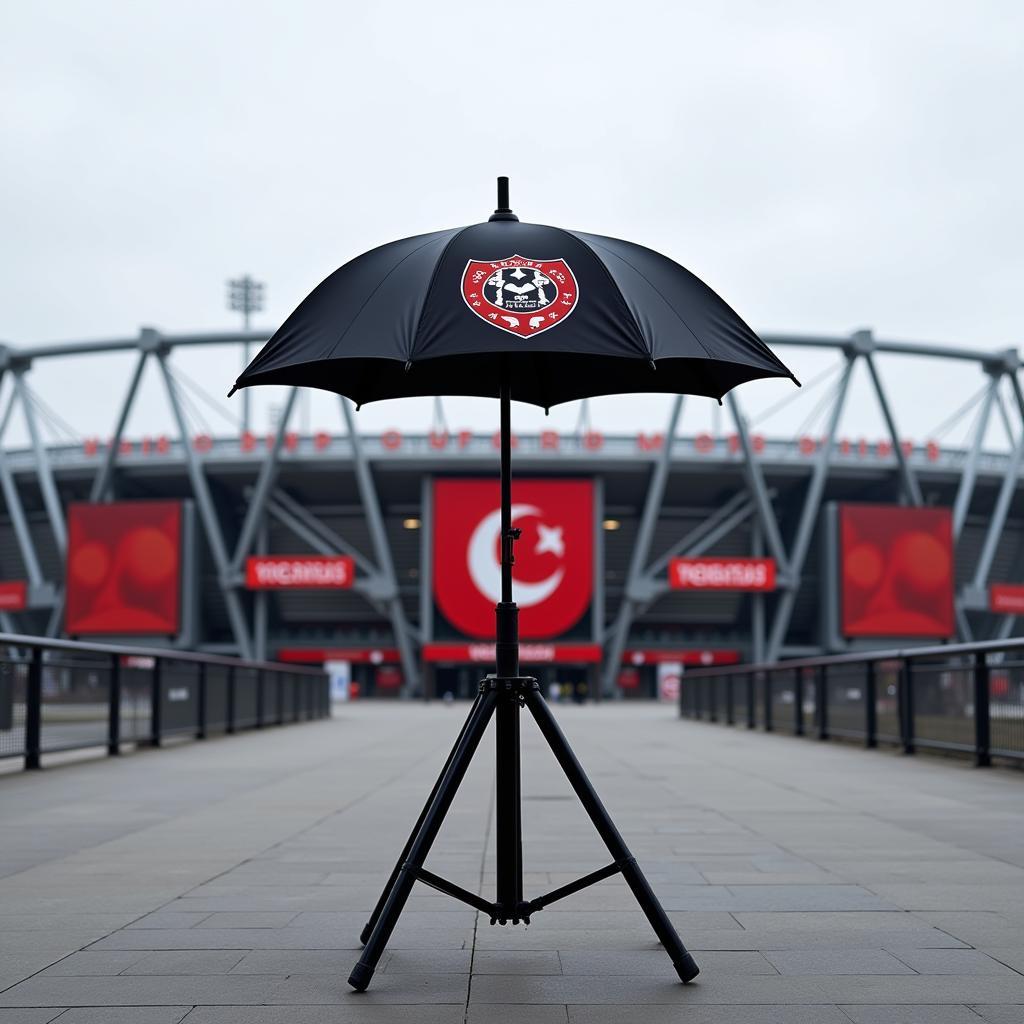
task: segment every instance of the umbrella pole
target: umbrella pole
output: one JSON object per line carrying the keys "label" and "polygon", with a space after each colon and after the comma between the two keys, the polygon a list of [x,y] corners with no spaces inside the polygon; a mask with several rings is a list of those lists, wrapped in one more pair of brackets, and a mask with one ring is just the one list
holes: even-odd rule
{"label": "umbrella pole", "polygon": [[510,919],[516,924],[521,919],[523,907],[522,835],[521,824],[520,715],[521,685],[519,671],[518,609],[512,597],[512,566],[514,562],[514,543],[521,531],[511,524],[511,425],[510,421],[511,381],[506,357],[502,363],[500,390],[500,496],[501,518],[501,600],[496,607],[496,682],[498,701],[495,709],[496,761],[496,903],[502,923]]}

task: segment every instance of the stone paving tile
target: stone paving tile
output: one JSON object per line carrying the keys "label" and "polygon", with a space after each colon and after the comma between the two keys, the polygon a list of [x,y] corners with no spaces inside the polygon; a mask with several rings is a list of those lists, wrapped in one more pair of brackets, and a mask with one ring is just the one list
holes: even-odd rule
{"label": "stone paving tile", "polygon": [[608,1006],[588,1005],[571,1005],[567,1007],[569,1024],[653,1024],[850,1024],[850,1018],[838,1007],[822,1004],[800,1005],[775,1005],[761,1006],[748,1004],[726,1005],[689,1005],[683,1010],[675,1006],[637,1004]]}
{"label": "stone paving tile", "polygon": [[[184,1024],[464,1024],[465,1004],[414,1005],[374,1004],[354,995],[349,1003],[338,1005],[225,1006],[221,1007],[198,1006],[188,1016]],[[494,1024],[500,1023],[501,1017],[494,1019]]]}
{"label": "stone paving tile", "polygon": [[341,978],[328,978],[322,975],[293,975],[280,981],[267,996],[258,1001],[273,1004],[304,1005],[331,1005],[346,1004],[356,1000],[373,1004],[388,1003],[411,1005],[426,1005],[434,1003],[465,1005],[469,980],[468,975],[452,974],[401,974],[389,972],[376,973],[370,988],[365,993],[355,994]]}
{"label": "stone paving tile", "polygon": [[86,950],[71,954],[40,972],[40,976],[110,976],[119,974],[149,954],[144,951],[90,951]]}
{"label": "stone paving tile", "polygon": [[921,950],[894,949],[890,951],[902,961],[919,973],[927,975],[1005,975],[1012,976],[1018,973],[1011,967],[983,951],[967,949],[939,950],[935,949]]}
{"label": "stone paving tile", "polygon": [[469,1007],[465,1024],[567,1024],[567,1008],[560,1005],[549,1006],[501,1004],[474,1004]]}
{"label": "stone paving tile", "polygon": [[950,976],[946,975],[910,976],[849,976],[815,977],[814,982],[830,1001],[840,1004],[851,1003],[912,1004],[939,1003],[1024,1003],[1024,976]]}
{"label": "stone paving tile", "polygon": [[122,975],[114,977],[37,977],[26,980],[0,994],[0,1006],[35,1006],[46,1005],[103,1007],[108,1006],[175,1005],[264,1003],[283,979],[270,976],[128,977]]}
{"label": "stone paving tile", "polygon": [[[979,1015],[966,1005],[911,1005],[844,1005],[840,1007],[852,1024],[983,1024]],[[1014,1024],[1020,1024],[1021,1017],[1013,1018]]]}
{"label": "stone paving tile", "polygon": [[[673,968],[663,949],[659,948],[646,951],[628,950],[600,951],[588,951],[565,949],[557,951],[563,974],[570,975],[654,977],[658,978],[673,977]],[[690,949],[704,976],[716,975],[728,977],[740,975],[775,975],[779,973],[759,951],[719,951]]]}
{"label": "stone paving tile", "polygon": [[883,950],[860,949],[837,951],[836,950],[770,950],[764,952],[764,957],[784,976],[821,975],[911,975],[915,971],[899,958]]}
{"label": "stone paving tile", "polygon": [[1024,1019],[1024,1007],[1018,1004],[988,1005],[975,1004],[971,1008],[981,1019],[989,1024],[1020,1024]]}
{"label": "stone paving tile", "polygon": [[190,928],[199,924],[211,915],[206,911],[196,912],[181,912],[161,910],[154,913],[149,914],[127,926],[130,929],[177,929]]}
{"label": "stone paving tile", "polygon": [[699,982],[683,986],[673,972],[671,976],[660,978],[574,976],[483,976],[474,978],[471,991],[471,1003],[605,1004],[648,1005],[667,1004],[679,1007],[705,1003],[768,1004],[832,1003],[810,979],[773,977],[708,978],[702,975]]}
{"label": "stone paving tile", "polygon": [[982,948],[990,946],[1019,946],[1024,935],[1024,913],[1015,917],[991,911],[953,911],[935,912],[921,911],[913,915],[926,923],[941,929],[970,945]]}
{"label": "stone paving tile", "polygon": [[290,910],[280,912],[234,912],[212,913],[205,917],[194,927],[206,929],[274,929],[284,927],[296,919],[298,915]]}
{"label": "stone paving tile", "polygon": [[1019,946],[1011,948],[996,946],[985,946],[985,952],[989,955],[1010,967],[1019,973],[1024,974],[1024,947]]}
{"label": "stone paving tile", "polygon": [[0,1008],[0,1024],[48,1024],[65,1011],[63,1007],[55,1008],[40,1007],[42,1008],[18,1008],[8,1009]]}
{"label": "stone paving tile", "polygon": [[156,951],[150,952],[141,959],[121,972],[121,976],[142,975],[160,976],[165,975],[180,975],[187,976],[228,974],[239,962],[245,954],[245,950],[204,950],[200,951],[184,950]]}
{"label": "stone paving tile", "polygon": [[[492,951],[476,950],[473,957],[472,966],[474,975],[538,975],[561,974],[563,970],[559,952],[555,950],[496,950]],[[418,958],[426,961],[427,956]],[[405,954],[406,960],[411,959]]]}
{"label": "stone paving tile", "polygon": [[179,1024],[192,1010],[191,1006],[172,1007],[130,1006],[128,1007],[74,1007],[67,1010],[56,1019],[56,1024]]}

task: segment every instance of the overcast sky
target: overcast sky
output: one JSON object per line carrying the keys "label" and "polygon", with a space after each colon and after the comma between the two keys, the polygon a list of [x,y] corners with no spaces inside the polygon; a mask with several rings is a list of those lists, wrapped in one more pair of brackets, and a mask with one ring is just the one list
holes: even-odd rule
{"label": "overcast sky", "polygon": [[[528,4],[115,2],[8,2],[0,6],[0,339],[21,347],[54,340],[124,337],[149,324],[173,333],[232,328],[238,319],[224,308],[225,278],[246,271],[267,282],[268,305],[259,325],[274,328],[319,279],[355,254],[392,238],[484,219],[494,207],[494,175],[511,175],[513,206],[522,218],[624,237],[658,248],[706,279],[758,330],[839,334],[868,325],[880,336],[992,348],[1019,344],[1024,273],[1021,116],[1024,109],[1024,4],[1008,2],[605,2]],[[77,432],[109,432],[127,363],[83,358],[36,369],[36,388]],[[893,363],[889,376],[904,431],[920,437],[984,382],[980,372]],[[593,418],[605,429],[655,426],[664,402],[626,398],[595,403]],[[237,353],[185,355],[180,365],[219,397],[237,373]],[[364,409],[365,426],[424,427],[429,402]],[[163,422],[164,409],[153,379],[130,426],[137,434]],[[783,434],[805,421],[821,391],[798,398],[765,428]],[[465,400],[448,405],[452,426],[493,423],[490,404]],[[849,412],[850,430],[876,431],[878,418],[860,390]],[[753,412],[785,396],[785,382],[747,388],[743,399]],[[814,354],[779,352],[804,380],[824,365]],[[313,425],[338,426],[336,406],[318,397],[308,415]],[[686,421],[694,429],[711,424],[710,404],[693,402]],[[516,410],[522,429],[540,422],[532,412]],[[575,422],[572,409],[551,415],[556,426]],[[230,422],[211,412],[209,425],[224,432]]]}

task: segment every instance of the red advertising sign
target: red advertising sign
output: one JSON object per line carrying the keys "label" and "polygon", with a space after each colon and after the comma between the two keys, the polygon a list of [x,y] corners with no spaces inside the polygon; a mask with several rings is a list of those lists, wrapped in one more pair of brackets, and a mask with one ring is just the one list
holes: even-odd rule
{"label": "red advertising sign", "polygon": [[845,636],[946,638],[954,635],[954,571],[951,512],[943,508],[909,508],[886,505],[845,504],[840,507],[840,567],[842,610],[842,630]]}
{"label": "red advertising sign", "polygon": [[704,557],[700,558],[672,558],[669,567],[669,583],[673,589],[689,589],[743,591],[773,591],[776,585],[776,566],[773,558],[722,558]]}
{"label": "red advertising sign", "polygon": [[180,502],[140,501],[103,504],[71,504],[68,514],[67,588],[65,627],[70,635],[103,634],[123,634],[170,635],[178,633],[180,617],[181,509]]}
{"label": "red advertising sign", "polygon": [[292,555],[288,556],[253,556],[248,558],[246,564],[246,585],[248,589],[258,590],[273,589],[327,589],[351,587],[354,579],[354,560],[347,556]]}
{"label": "red advertising sign", "polygon": [[713,666],[740,663],[740,654],[738,650],[722,649],[687,649],[681,650],[659,649],[627,649],[623,655],[622,662],[636,665],[670,663],[677,663],[689,666]]}
{"label": "red advertising sign", "polygon": [[27,582],[22,580],[13,580],[9,581],[0,581],[0,611],[17,611],[24,610],[27,605]]}
{"label": "red advertising sign", "polygon": [[[525,479],[512,482],[512,520],[523,532],[515,547],[514,596],[520,608],[520,635],[527,639],[548,639],[562,635],[580,620],[590,605],[593,581],[593,486],[590,480],[547,480]],[[451,625],[470,637],[486,638],[494,635],[495,621],[494,608],[500,597],[500,497],[498,480],[437,480],[434,485],[434,591],[438,606]]]}
{"label": "red advertising sign", "polygon": [[[599,644],[563,644],[525,643],[520,646],[520,658],[523,664],[547,664],[551,663],[574,664],[600,663],[603,652]],[[452,644],[425,644],[422,650],[423,661],[430,663],[493,663],[495,659],[495,643]]]}
{"label": "red advertising sign", "polygon": [[330,661],[346,661],[352,663],[368,664],[397,663],[400,659],[399,651],[395,648],[282,648],[277,651],[277,660],[284,662],[318,664]]}
{"label": "red advertising sign", "polygon": [[989,607],[992,612],[1008,614],[1024,614],[1024,586],[1009,584],[994,584],[990,586],[989,597]]}

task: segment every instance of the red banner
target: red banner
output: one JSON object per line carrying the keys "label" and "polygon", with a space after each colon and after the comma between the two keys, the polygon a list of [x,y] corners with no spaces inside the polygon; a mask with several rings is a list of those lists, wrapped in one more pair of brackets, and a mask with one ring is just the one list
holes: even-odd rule
{"label": "red banner", "polygon": [[776,566],[773,558],[705,558],[672,558],[669,567],[669,584],[674,589],[726,590],[733,591],[773,591],[776,585]]}
{"label": "red banner", "polygon": [[106,634],[174,635],[180,628],[181,506],[179,502],[141,501],[100,504],[71,504],[68,515],[67,593],[65,627],[69,635]]}
{"label": "red banner", "polygon": [[[523,643],[520,648],[520,659],[523,664],[547,664],[551,663],[574,664],[600,663],[602,656],[602,647],[597,644],[563,644]],[[422,655],[424,661],[430,663],[448,662],[457,663],[493,663],[495,659],[495,643],[449,644],[424,644]]]}
{"label": "red banner", "polygon": [[989,607],[992,612],[1008,614],[1024,614],[1024,586],[1009,584],[994,584],[990,586],[989,597]]}
{"label": "red banner", "polygon": [[884,505],[845,504],[840,507],[840,568],[842,607],[842,630],[845,636],[947,638],[954,635],[954,571],[951,510],[943,508],[912,508]]}
{"label": "red banner", "polygon": [[706,650],[698,649],[672,650],[660,649],[628,649],[623,653],[622,662],[636,665],[670,663],[677,663],[689,666],[712,666],[740,663],[740,651],[725,649]]}
{"label": "red banner", "polygon": [[395,648],[285,648],[277,650],[277,660],[284,662],[318,664],[330,661],[346,661],[352,663],[369,664],[396,663],[400,661],[399,651]]}
{"label": "red banner", "polygon": [[7,611],[17,611],[24,610],[27,606],[27,582],[22,580],[12,580],[10,581],[0,581],[0,610]]}
{"label": "red banner", "polygon": [[348,556],[293,555],[289,556],[253,556],[248,558],[246,564],[246,585],[248,589],[258,590],[273,589],[326,589],[347,588],[352,586],[355,576],[353,559]]}
{"label": "red banner", "polygon": [[[514,596],[520,608],[520,635],[527,639],[548,639],[562,635],[580,620],[589,607],[593,582],[593,486],[590,480],[522,480],[512,482],[512,520],[523,532],[515,547]],[[451,625],[466,635],[482,639],[495,635],[495,605],[500,598],[500,497],[498,480],[437,480],[434,485],[434,591],[439,608]]]}

